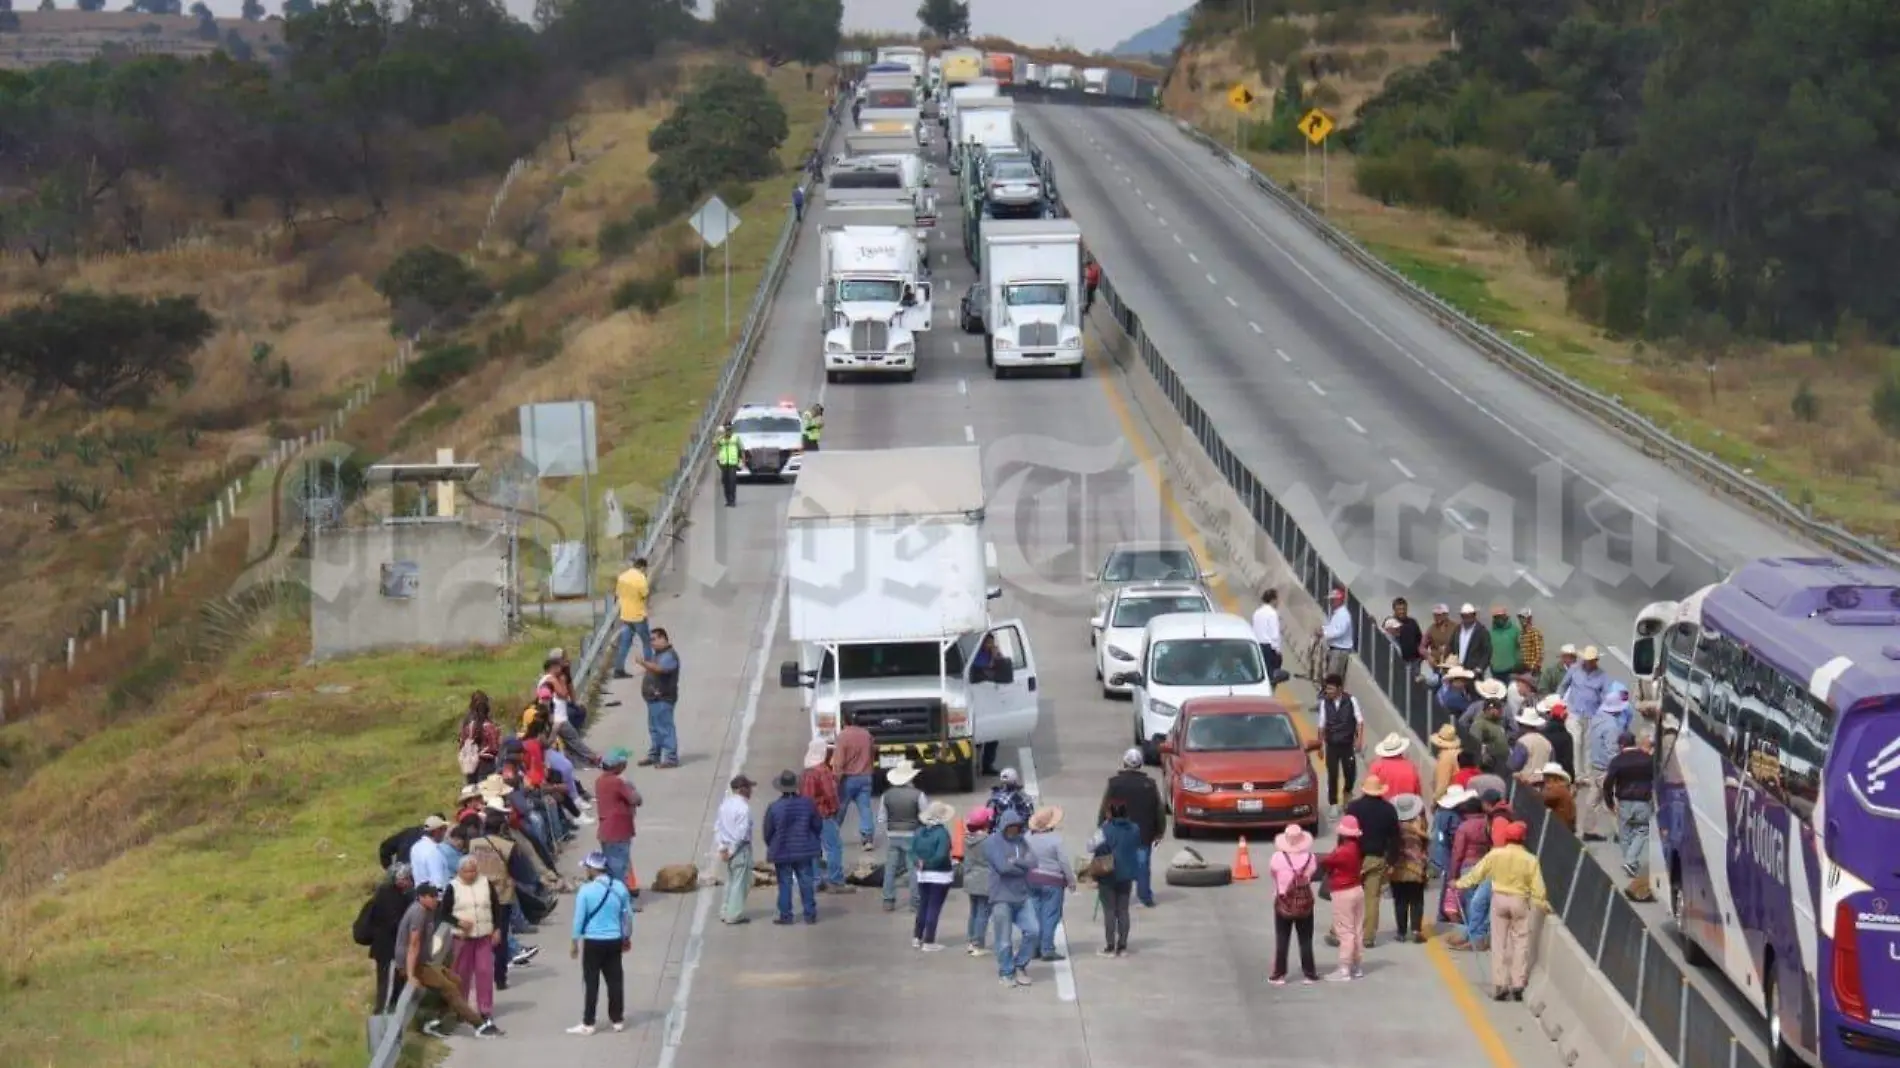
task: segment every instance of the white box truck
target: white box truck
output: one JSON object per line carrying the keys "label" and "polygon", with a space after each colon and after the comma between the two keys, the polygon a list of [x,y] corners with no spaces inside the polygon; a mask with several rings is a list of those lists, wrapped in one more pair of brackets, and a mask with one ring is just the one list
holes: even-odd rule
{"label": "white box truck", "polygon": [[986,218],[981,221],[979,275],[986,361],[1000,380],[1019,370],[1062,368],[1072,377],[1081,377],[1084,359],[1080,309],[1083,293],[1082,234],[1074,219],[1006,220]]}
{"label": "white box truck", "polygon": [[953,772],[957,792],[975,790],[979,745],[1029,739],[1039,719],[1038,677],[1026,627],[1020,620],[992,621],[988,604],[1003,592],[987,583],[990,564],[983,528],[986,501],[980,453],[974,445],[859,451],[824,451],[807,457],[786,517],[788,636],[798,647],[798,659],[780,665],[781,686],[800,689],[813,734],[832,739],[845,724],[860,725],[872,734],[880,770],[906,763]]}
{"label": "white box truck", "polygon": [[999,85],[992,79],[985,78],[973,83],[950,89],[948,106],[942,114],[953,170],[958,146],[961,139],[961,114],[965,108],[979,101],[999,99],[1001,94]]}
{"label": "white box truck", "polygon": [[822,312],[824,364],[829,382],[838,383],[848,374],[896,375],[906,382],[914,378],[917,365],[917,334],[931,329],[931,285],[921,278],[923,247],[913,228],[900,226],[828,225],[821,228],[820,269],[824,282],[816,289],[816,300]]}
{"label": "white box truck", "polygon": [[1076,71],[1072,64],[1051,64],[1047,72],[1046,87],[1052,90],[1071,90],[1075,88]]}
{"label": "white box truck", "polygon": [[1106,94],[1108,88],[1109,72],[1106,68],[1089,68],[1082,71],[1084,93],[1100,95]]}
{"label": "white box truck", "polygon": [[964,174],[967,164],[974,153],[1014,146],[1016,142],[1014,99],[999,96],[968,101],[958,104],[956,121],[955,142],[951,147],[953,164],[960,175]]}

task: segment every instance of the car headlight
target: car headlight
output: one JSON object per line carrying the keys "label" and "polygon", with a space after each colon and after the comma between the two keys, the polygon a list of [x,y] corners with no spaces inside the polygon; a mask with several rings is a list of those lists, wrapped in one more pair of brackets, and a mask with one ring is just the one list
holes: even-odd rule
{"label": "car headlight", "polygon": [[1151,697],[1147,704],[1147,710],[1150,714],[1158,717],[1171,719],[1178,715],[1178,707],[1169,703]]}
{"label": "car headlight", "polygon": [[1111,645],[1107,647],[1108,654],[1114,659],[1122,661],[1131,662],[1135,660],[1134,655],[1116,646]]}
{"label": "car headlight", "polygon": [[1284,783],[1282,789],[1289,791],[1300,791],[1310,788],[1315,785],[1315,779],[1310,770],[1300,773]]}
{"label": "car headlight", "polygon": [[847,346],[838,342],[827,342],[825,348],[827,353],[836,354],[841,354],[847,351]]}
{"label": "car headlight", "polygon": [[1077,336],[1062,340],[1060,347],[1064,349],[1080,349],[1083,343],[1081,337]]}
{"label": "car headlight", "polygon": [[1181,787],[1185,792],[1199,794],[1209,794],[1213,792],[1210,784],[1192,775],[1183,774],[1178,777],[1178,781]]}
{"label": "car headlight", "polygon": [[915,344],[911,341],[903,341],[896,343],[891,350],[896,353],[909,353],[913,351]]}
{"label": "car headlight", "polygon": [[1016,346],[1006,337],[998,336],[993,339],[994,348],[998,350],[1012,350]]}

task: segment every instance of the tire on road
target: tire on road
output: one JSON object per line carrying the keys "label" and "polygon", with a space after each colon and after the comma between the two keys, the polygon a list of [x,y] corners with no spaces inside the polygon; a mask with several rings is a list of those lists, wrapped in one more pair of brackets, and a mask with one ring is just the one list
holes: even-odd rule
{"label": "tire on road", "polygon": [[1167,885],[1181,887],[1216,887],[1228,885],[1233,881],[1231,868],[1226,865],[1211,864],[1203,868],[1189,868],[1171,867],[1167,869],[1164,878]]}

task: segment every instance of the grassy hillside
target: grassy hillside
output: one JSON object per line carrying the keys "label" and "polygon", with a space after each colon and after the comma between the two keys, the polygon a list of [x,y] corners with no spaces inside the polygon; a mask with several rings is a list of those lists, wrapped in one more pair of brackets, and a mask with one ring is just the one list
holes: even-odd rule
{"label": "grassy hillside", "polygon": [[[0,729],[0,1017],[0,1064],[118,1068],[182,1064],[358,1065],[370,972],[347,927],[374,880],[374,847],[385,835],[454,798],[453,727],[472,689],[486,690],[499,710],[521,706],[548,645],[578,645],[579,633],[537,628],[504,649],[371,656],[308,667],[307,604],[293,590],[273,587],[187,615],[126,667],[157,694],[150,702],[119,699],[128,681],[82,688],[36,719]],[[614,309],[616,288],[677,274],[683,223],[669,222],[634,240],[623,226],[654,200],[645,176],[647,132],[669,112],[675,76],[651,67],[589,85],[579,117],[542,146],[508,191],[476,266],[505,294],[457,335],[478,340],[479,360],[439,390],[393,387],[362,417],[383,429],[371,448],[418,455],[448,444],[470,457],[493,458],[516,402],[587,395],[598,402],[603,468],[610,484],[632,486],[671,471],[729,345],[717,326],[698,332],[695,281],[683,280],[652,311]],[[744,307],[787,208],[790,179],[782,175],[722,190],[744,219],[733,248],[734,305]],[[770,76],[791,124],[782,160],[800,161],[823,119],[825,71],[809,92],[795,67]],[[459,248],[471,249],[493,195],[442,212],[475,221]],[[706,56],[683,63],[688,69],[731,62]]]}
{"label": "grassy hillside", "polygon": [[[1584,383],[1617,397],[1672,432],[1768,482],[1815,513],[1892,543],[1900,540],[1900,374],[1890,327],[1838,307],[1810,339],[1786,337],[1798,313],[1771,309],[1746,278],[1724,276],[1695,245],[1693,224],[1678,226],[1675,266],[1646,259],[1668,223],[1613,204],[1625,182],[1611,171],[1640,165],[1661,176],[1628,188],[1672,189],[1698,172],[1690,154],[1633,140],[1645,121],[1661,122],[1642,102],[1644,63],[1669,63],[1675,33],[1691,51],[1689,0],[1666,5],[1661,23],[1559,29],[1548,48],[1527,51],[1516,77],[1533,88],[1514,92],[1500,74],[1470,73],[1509,49],[1475,55],[1450,51],[1448,28],[1425,14],[1367,14],[1352,0],[1299,4],[1310,13],[1240,25],[1231,5],[1199,5],[1165,96],[1167,109],[1232,145],[1238,133],[1255,165],[1296,190],[1306,179],[1305,154],[1287,126],[1293,112],[1324,106],[1343,126],[1332,145],[1332,219],[1409,277]],[[1594,103],[1621,99],[1627,111],[1574,138],[1550,115],[1589,115],[1586,107],[1555,113],[1575,93]],[[1817,201],[1804,233],[1850,234],[1854,209]],[[1224,95],[1234,81],[1249,85],[1262,102],[1239,124]],[[1547,147],[1565,138],[1600,143],[1580,159]],[[1300,98],[1289,108],[1284,102],[1292,67]],[[1576,75],[1596,48],[1611,58]]]}

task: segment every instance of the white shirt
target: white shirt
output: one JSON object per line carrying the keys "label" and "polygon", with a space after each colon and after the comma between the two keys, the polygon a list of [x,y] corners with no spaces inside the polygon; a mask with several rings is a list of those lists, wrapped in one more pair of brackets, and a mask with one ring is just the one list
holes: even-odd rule
{"label": "white shirt", "polygon": [[1254,612],[1252,618],[1252,627],[1257,643],[1269,646],[1278,651],[1281,647],[1281,624],[1278,611],[1274,606],[1262,603]]}
{"label": "white shirt", "polygon": [[1476,624],[1468,625],[1461,625],[1458,632],[1458,657],[1461,662],[1466,658],[1468,648],[1472,637],[1475,633],[1477,628]]}
{"label": "white shirt", "polygon": [[426,884],[442,889],[447,889],[454,873],[450,872],[440,844],[426,833],[413,844],[410,851],[409,860],[414,884],[418,886]]}
{"label": "white shirt", "polygon": [[729,792],[717,811],[715,823],[715,841],[718,848],[729,853],[735,852],[741,847],[750,845],[753,834],[753,822],[748,799]]}
{"label": "white shirt", "polygon": [[[551,722],[556,725],[569,723],[568,707],[567,702],[557,695],[552,698],[552,705]],[[537,684],[537,691],[542,687],[548,687],[552,690],[553,674],[544,674]]]}
{"label": "white shirt", "polygon": [[1333,611],[1322,633],[1331,649],[1343,651],[1351,651],[1353,647],[1352,624],[1350,615],[1343,603]]}

